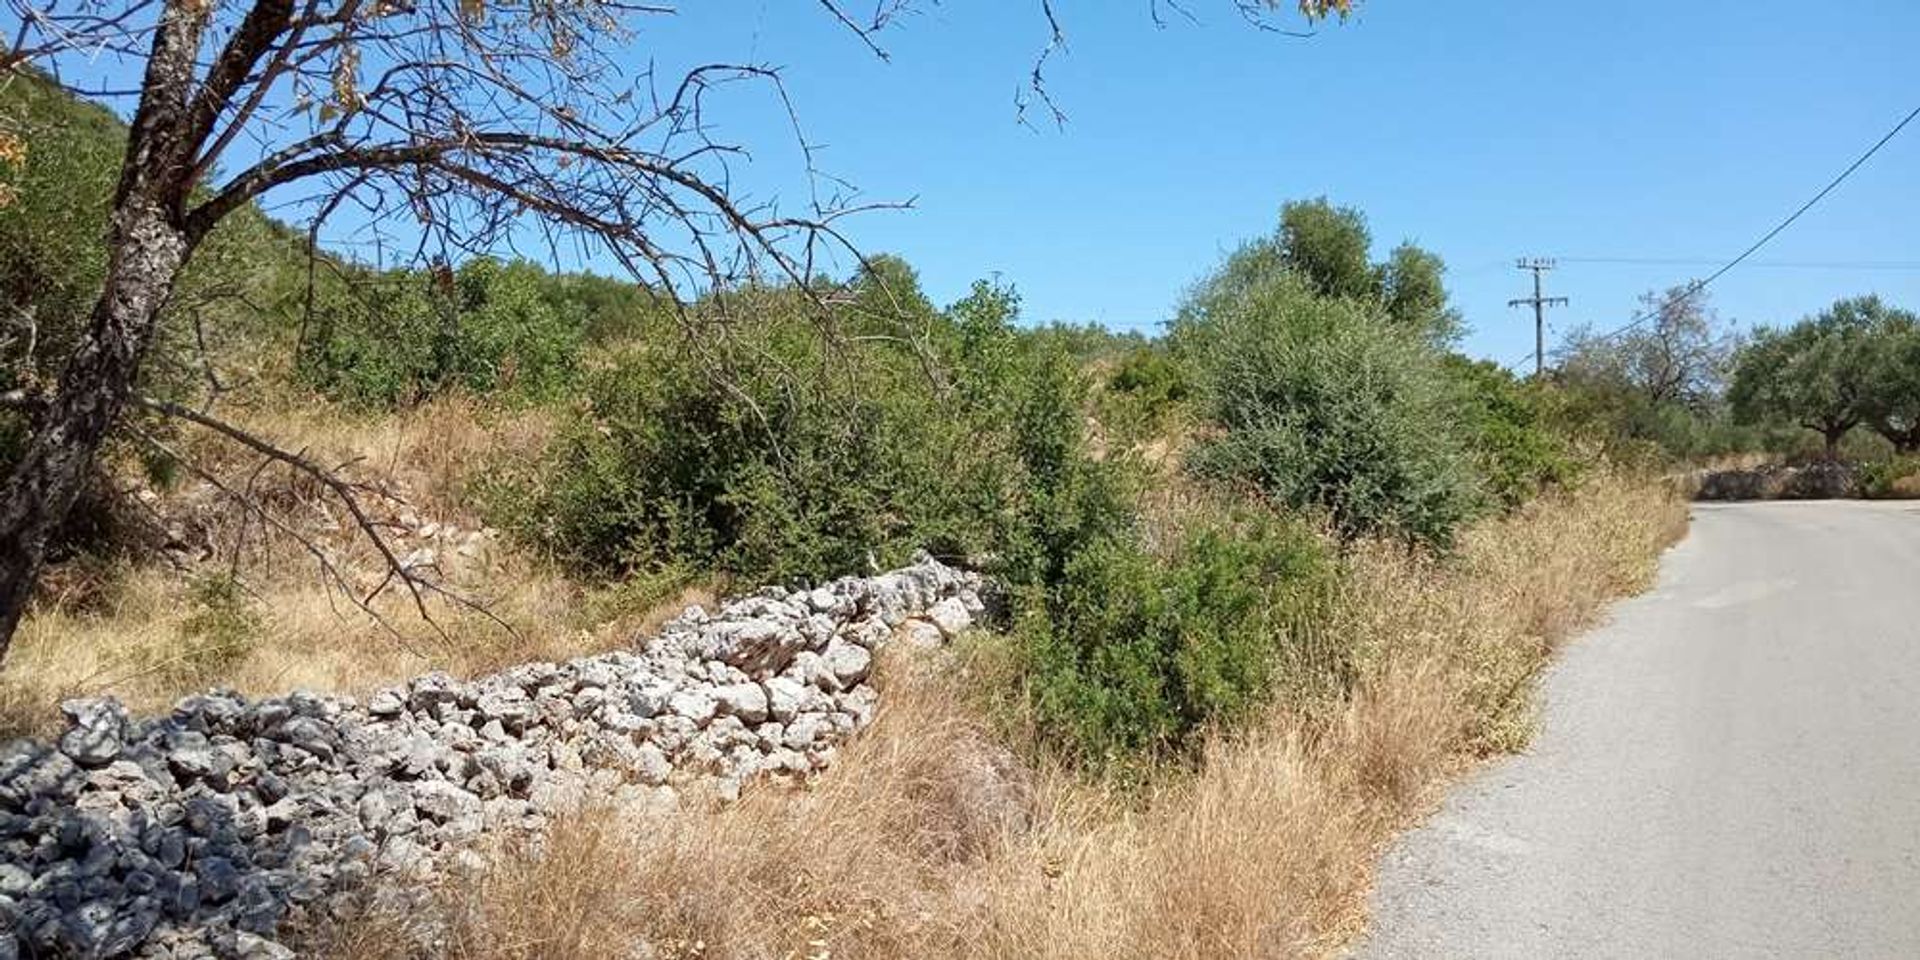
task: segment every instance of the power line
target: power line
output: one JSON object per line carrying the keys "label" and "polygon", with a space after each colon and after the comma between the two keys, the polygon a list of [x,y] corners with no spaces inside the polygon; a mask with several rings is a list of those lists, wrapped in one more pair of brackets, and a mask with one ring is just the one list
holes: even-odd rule
{"label": "power line", "polygon": [[[1749,268],[1862,270],[1920,270],[1920,261],[1881,260],[1877,261],[1784,261],[1750,260],[1743,265]],[[1661,258],[1647,257],[1592,257],[1563,256],[1555,258],[1560,262],[1585,264],[1679,266],[1712,265],[1724,263],[1723,258],[1702,258],[1680,257]]]}
{"label": "power line", "polygon": [[1920,115],[1920,106],[1907,114],[1884,135],[1814,195],[1738,255],[1725,263],[1705,278],[1694,282],[1659,305],[1642,312],[1620,327],[1593,338],[1594,342],[1601,342],[1624,334],[1638,327],[1670,306],[1694,295],[1749,258],[1832,192]]}

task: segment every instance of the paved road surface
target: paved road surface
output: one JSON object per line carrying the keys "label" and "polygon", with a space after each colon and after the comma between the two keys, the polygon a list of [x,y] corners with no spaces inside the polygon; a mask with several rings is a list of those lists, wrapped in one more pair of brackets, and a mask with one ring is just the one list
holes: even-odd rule
{"label": "paved road surface", "polygon": [[1920,504],[1830,502],[1699,505],[1690,537],[1666,556],[1656,589],[1616,607],[1610,623],[1571,645],[1546,678],[1542,729],[1528,753],[1482,770],[1455,789],[1441,811],[1387,852],[1374,898],[1374,933],[1355,953],[1361,958],[1920,958]]}

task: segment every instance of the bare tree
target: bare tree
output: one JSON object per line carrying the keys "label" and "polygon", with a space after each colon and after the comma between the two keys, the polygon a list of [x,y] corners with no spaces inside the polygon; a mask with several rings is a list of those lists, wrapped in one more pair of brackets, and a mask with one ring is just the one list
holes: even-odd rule
{"label": "bare tree", "polygon": [[1571,332],[1557,354],[1560,375],[1593,384],[1624,389],[1655,406],[1678,404],[1698,409],[1719,398],[1724,389],[1740,339],[1708,304],[1705,292],[1684,284],[1660,294],[1649,292],[1640,296],[1645,323],[1632,329],[1601,336],[1584,327]]}
{"label": "bare tree", "polygon": [[[836,224],[858,208],[835,181],[814,174],[808,141],[794,129],[813,186],[799,211],[743,199],[730,174],[744,147],[712,138],[706,105],[716,88],[739,83],[761,83],[786,105],[779,74],[755,64],[710,63],[670,76],[622,66],[639,22],[674,12],[670,4],[628,0],[0,0],[17,21],[0,56],[0,75],[32,65],[82,93],[133,100],[126,154],[109,212],[105,280],[85,332],[54,387],[43,395],[0,398],[31,415],[31,439],[0,490],[0,657],[28,601],[50,537],[74,501],[104,440],[131,404],[217,432],[301,471],[320,466],[210,414],[136,396],[139,371],[183,267],[222,218],[270,194],[307,214],[312,231],[345,207],[366,223],[405,219],[421,257],[486,252],[526,235],[594,248],[663,293],[721,289],[744,276],[772,276],[805,286],[828,247],[853,252]],[[859,16],[836,0],[821,0],[820,8],[878,54],[877,35],[904,11],[910,0],[882,0]],[[144,70],[134,90],[84,89],[68,75],[103,57],[138,63]],[[382,544],[391,576],[419,595],[434,586],[400,564]],[[1296,0],[1308,18],[1347,13],[1348,0]],[[1235,0],[1237,10],[1255,19],[1284,5],[1281,0]],[[1065,40],[1050,2],[1041,1],[1052,35],[1041,61]],[[1038,63],[1031,88],[1045,97]],[[351,505],[352,487],[333,487]]]}

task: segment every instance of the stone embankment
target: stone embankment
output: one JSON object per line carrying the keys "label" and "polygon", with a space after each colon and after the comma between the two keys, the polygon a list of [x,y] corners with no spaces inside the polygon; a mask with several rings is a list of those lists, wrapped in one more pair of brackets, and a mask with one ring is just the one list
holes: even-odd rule
{"label": "stone embankment", "polygon": [[220,690],[182,700],[167,717],[135,718],[110,698],[63,703],[69,726],[54,742],[18,741],[0,750],[0,960],[18,957],[291,957],[277,937],[304,924],[346,919],[371,891],[411,888],[477,857],[471,842],[485,834],[538,833],[551,817],[590,801],[672,809],[686,788],[733,796],[755,777],[801,778],[832,764],[837,746],[873,719],[877,693],[868,682],[877,649],[893,640],[936,646],[972,624],[983,610],[978,577],[926,559],[902,570],[796,592],[774,587],[728,603],[711,616],[695,606],[634,649],[562,663],[532,663],[468,682],[433,672],[365,700],[302,693],[254,701]]}

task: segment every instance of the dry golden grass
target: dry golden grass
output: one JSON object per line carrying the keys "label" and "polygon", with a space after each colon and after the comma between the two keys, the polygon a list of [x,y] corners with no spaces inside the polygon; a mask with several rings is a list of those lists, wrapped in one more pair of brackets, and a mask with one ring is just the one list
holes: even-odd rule
{"label": "dry golden grass", "polygon": [[1327,627],[1361,646],[1360,673],[1349,698],[1329,708],[1275,711],[1253,730],[1212,743],[1196,771],[1170,772],[1144,793],[1123,797],[1057,770],[1023,770],[997,745],[963,669],[910,671],[890,663],[880,720],[829,775],[797,794],[763,789],[727,810],[695,811],[634,828],[613,811],[590,811],[562,822],[542,852],[496,850],[480,878],[447,889],[441,914],[372,917],[319,952],[353,960],[406,956],[404,928],[440,923],[444,955],[474,959],[632,957],[642,942],[671,958],[1043,958],[1257,958],[1331,955],[1361,927],[1372,865],[1382,843],[1430,804],[1438,786],[1475,757],[1525,740],[1531,679],[1557,644],[1599,615],[1604,602],[1645,585],[1660,550],[1684,532],[1685,506],[1659,485],[1602,475],[1583,488],[1474,529],[1451,562],[1420,561],[1389,547],[1358,551],[1336,621]]}
{"label": "dry golden grass", "polygon": [[[58,719],[53,707],[63,696],[113,694],[139,709],[153,709],[215,683],[256,695],[301,688],[359,693],[436,667],[467,676],[530,660],[566,658],[618,646],[690,603],[711,602],[710,591],[669,589],[663,597],[631,591],[622,604],[588,604],[589,593],[546,564],[505,549],[486,535],[464,479],[503,452],[538,450],[552,429],[547,414],[495,411],[454,395],[390,417],[355,415],[330,404],[283,402],[228,413],[232,419],[320,463],[343,464],[354,480],[393,490],[398,499],[366,499],[399,554],[433,548],[441,577],[507,625],[444,600],[429,600],[433,623],[422,619],[404,589],[390,588],[373,603],[386,625],[369,617],[321,574],[314,558],[298,541],[231,504],[217,489],[189,477],[180,491],[159,497],[155,507],[191,547],[184,571],[162,561],[87,574],[56,570],[50,581],[72,587],[45,593],[19,629],[0,677],[0,735],[43,730]],[[209,434],[183,436],[180,451],[231,488],[247,486],[273,514],[326,550],[362,592],[378,583],[384,567],[369,542],[346,521],[341,505],[309,481],[279,467],[255,473],[258,459]],[[187,636],[195,577],[215,575],[234,568],[259,622],[244,641],[213,650]]]}
{"label": "dry golden grass", "polygon": [[1900,477],[1892,481],[1886,498],[1893,499],[1920,499],[1920,472]]}

